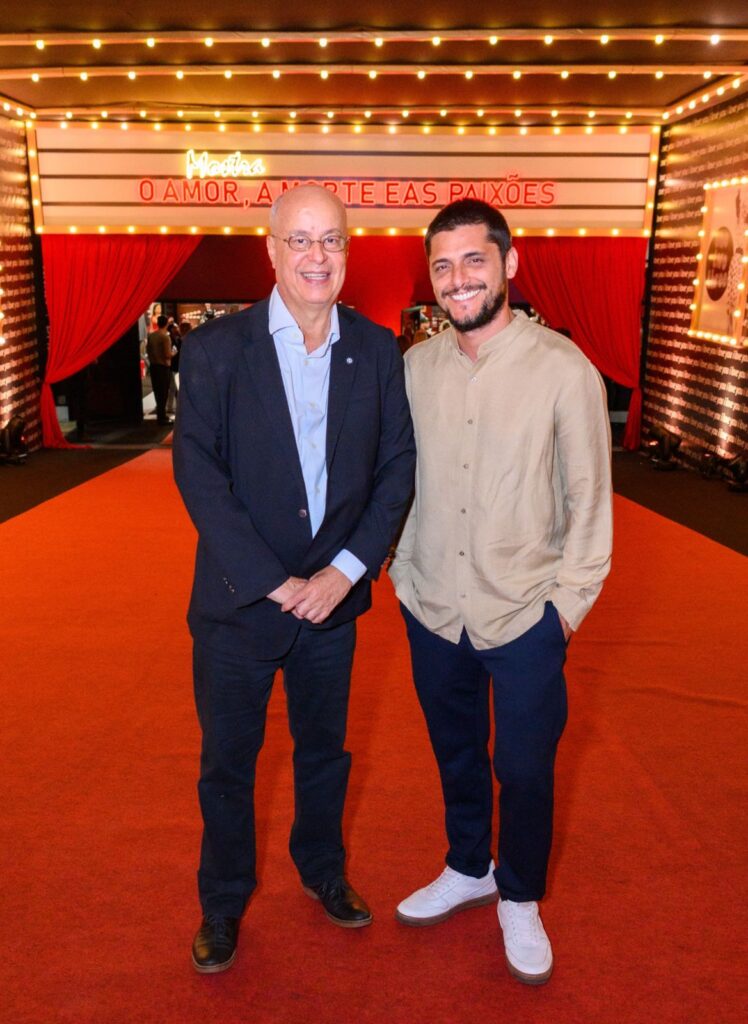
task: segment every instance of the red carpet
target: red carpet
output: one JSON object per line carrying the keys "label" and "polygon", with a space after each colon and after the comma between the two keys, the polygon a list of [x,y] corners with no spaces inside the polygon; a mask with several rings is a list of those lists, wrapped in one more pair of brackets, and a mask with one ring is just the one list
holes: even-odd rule
{"label": "red carpet", "polygon": [[285,847],[291,816],[290,746],[280,686],[274,694],[257,790],[261,883],[245,919],[236,965],[225,975],[198,977],[189,964],[189,946],[199,919],[194,880],[199,834],[195,781],[198,735],[191,699],[189,638],[184,623],[194,539],[170,477],[169,453],[161,449],[134,460],[0,526],[2,581],[2,891],[1,1020],[18,1024],[156,1024],[395,1021],[411,1024],[500,1021],[542,1024],[730,1024],[745,1020],[745,850],[746,570],[746,559],[621,498],[617,502],[617,562],[604,596],[572,646],[569,665],[570,721],[559,755],[557,839],[544,917],[555,946],[556,970],[550,984],[536,991],[515,983],[504,969],[493,907],[474,910],[432,929],[405,929],[391,917],[397,900],[442,870],[442,813],[436,774],[410,681],[405,640],[388,581],[376,587],[374,611],[361,622],[348,742],[354,758],[347,818],[350,876],[374,906],[374,926],[352,933],[333,927],[301,891]]}

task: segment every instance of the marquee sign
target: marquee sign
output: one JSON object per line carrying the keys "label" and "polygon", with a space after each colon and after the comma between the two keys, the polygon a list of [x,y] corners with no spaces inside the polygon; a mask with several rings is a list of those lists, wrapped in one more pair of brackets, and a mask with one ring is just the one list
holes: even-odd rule
{"label": "marquee sign", "polygon": [[604,129],[565,128],[562,135],[547,129],[498,129],[469,132],[400,130],[395,134],[371,127],[357,133],[349,128],[322,133],[312,128],[298,130],[237,128],[226,131],[157,126],[159,130],[103,124],[97,128],[69,123],[67,127],[41,125],[29,130],[29,158],[36,177],[34,200],[37,230],[203,231],[256,232],[267,226],[269,207],[279,194],[304,182],[318,182],[337,194],[348,208],[351,227],[369,231],[421,231],[438,208],[455,199],[475,196],[507,212],[511,227],[524,233],[641,233],[649,229],[654,182],[651,174],[658,135],[648,128]]}

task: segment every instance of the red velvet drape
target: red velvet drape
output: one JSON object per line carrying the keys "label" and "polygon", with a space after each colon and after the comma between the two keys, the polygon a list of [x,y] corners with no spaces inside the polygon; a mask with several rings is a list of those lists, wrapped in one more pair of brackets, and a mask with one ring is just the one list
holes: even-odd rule
{"label": "red velvet drape", "polygon": [[199,244],[200,239],[188,236],[163,237],[159,235],[101,237],[85,235],[76,236],[44,235],[42,239],[45,290],[49,319],[49,342],[47,366],[41,394],[41,415],[44,446],[61,448],[73,447],[64,438],[58,422],[51,385],[81,370],[117,340],[158,296],[163,288]]}
{"label": "red velvet drape", "polygon": [[574,341],[601,372],[621,385],[633,389],[623,445],[631,449],[639,449],[642,400],[640,385],[641,307],[644,289],[647,240],[643,238],[519,238],[514,240],[520,256],[516,283],[523,295],[551,326],[568,328]]}

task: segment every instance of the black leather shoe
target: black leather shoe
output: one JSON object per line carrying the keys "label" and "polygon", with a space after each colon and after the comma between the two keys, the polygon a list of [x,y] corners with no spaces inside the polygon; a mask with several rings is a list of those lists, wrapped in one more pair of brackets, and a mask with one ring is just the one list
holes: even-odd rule
{"label": "black leather shoe", "polygon": [[348,928],[364,927],[372,922],[373,916],[365,901],[356,893],[344,877],[341,876],[313,887],[304,886],[304,891],[313,898],[321,902],[328,918],[337,925]]}
{"label": "black leather shoe", "polygon": [[217,973],[229,968],[235,959],[239,926],[239,918],[210,914],[205,916],[193,942],[192,953],[192,961],[196,970],[201,973]]}

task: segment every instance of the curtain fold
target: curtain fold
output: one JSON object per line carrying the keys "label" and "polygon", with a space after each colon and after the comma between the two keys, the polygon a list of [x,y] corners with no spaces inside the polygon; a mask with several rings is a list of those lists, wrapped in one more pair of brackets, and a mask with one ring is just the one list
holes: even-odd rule
{"label": "curtain fold", "polygon": [[640,387],[641,317],[645,280],[645,264],[648,241],[644,238],[518,238],[514,242],[520,257],[516,283],[523,295],[551,326],[568,328],[574,341],[602,374],[632,390],[624,441],[625,448],[638,449],[640,442],[642,398]]}
{"label": "curtain fold", "polygon": [[41,393],[41,415],[44,447],[75,448],[66,440],[59,426],[51,385],[83,369],[125,333],[154,300],[199,244],[200,239],[189,236],[164,237],[157,235],[100,237],[89,235],[42,235],[42,248],[45,291],[49,320],[49,339],[47,365]]}

